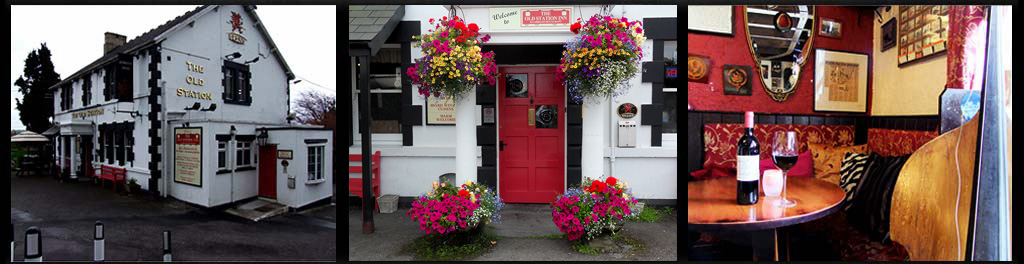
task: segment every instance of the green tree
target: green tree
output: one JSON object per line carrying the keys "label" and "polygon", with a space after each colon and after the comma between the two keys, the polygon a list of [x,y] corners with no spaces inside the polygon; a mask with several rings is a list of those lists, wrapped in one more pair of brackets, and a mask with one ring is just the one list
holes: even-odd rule
{"label": "green tree", "polygon": [[37,133],[41,133],[50,128],[51,124],[47,119],[53,115],[53,94],[46,89],[62,81],[59,74],[55,72],[53,64],[51,60],[51,53],[45,43],[41,43],[41,48],[30,52],[25,60],[25,67],[23,71],[23,75],[16,80],[14,84],[22,95],[22,99],[17,99],[16,106],[19,112],[21,122],[25,125],[27,130],[32,131]]}

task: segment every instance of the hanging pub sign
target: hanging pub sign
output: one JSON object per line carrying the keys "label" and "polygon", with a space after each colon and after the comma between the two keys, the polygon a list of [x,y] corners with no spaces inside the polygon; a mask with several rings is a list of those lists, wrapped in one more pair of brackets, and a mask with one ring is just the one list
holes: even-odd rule
{"label": "hanging pub sign", "polygon": [[630,119],[634,117],[635,117],[638,112],[638,109],[634,104],[630,103],[625,103],[620,105],[619,105],[617,109],[617,113],[621,118],[625,118]]}
{"label": "hanging pub sign", "polygon": [[175,144],[174,147],[174,181],[180,183],[202,187],[202,128],[175,128],[174,135]]}
{"label": "hanging pub sign", "polygon": [[227,23],[231,25],[232,29],[231,31],[227,33],[229,40],[238,44],[245,45],[246,39],[242,34],[244,30],[242,27],[243,23],[240,14],[232,11],[231,19]]}
{"label": "hanging pub sign", "polygon": [[448,100],[432,99],[428,97],[426,111],[428,125],[454,125],[456,120],[455,113],[456,106],[455,102],[449,99]]}
{"label": "hanging pub sign", "polygon": [[573,16],[573,7],[523,7],[501,8],[490,8],[490,30],[514,30],[537,29],[549,29],[567,27],[574,21]]}

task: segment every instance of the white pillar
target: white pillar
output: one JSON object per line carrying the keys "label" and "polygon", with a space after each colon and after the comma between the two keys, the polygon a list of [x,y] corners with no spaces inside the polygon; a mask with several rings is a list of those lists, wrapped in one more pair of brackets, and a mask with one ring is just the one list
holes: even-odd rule
{"label": "white pillar", "polygon": [[77,152],[79,146],[78,143],[78,135],[70,137],[70,152],[69,150],[70,156],[70,179],[77,179],[77,166],[79,161],[76,159],[79,157],[80,153]]}
{"label": "white pillar", "polygon": [[604,147],[603,143],[604,132],[607,128],[605,126],[606,118],[605,114],[608,98],[601,98],[596,103],[592,99],[584,101],[582,112],[583,117],[582,131],[583,129],[582,142],[581,165],[582,176],[585,178],[598,179],[604,175],[603,156],[603,151]]}
{"label": "white pillar", "polygon": [[456,177],[455,182],[456,186],[460,185],[467,180],[477,182],[477,162],[476,149],[477,145],[476,132],[476,98],[475,88],[474,88],[465,93],[465,97],[461,100],[456,102],[456,132],[455,136],[456,140]]}

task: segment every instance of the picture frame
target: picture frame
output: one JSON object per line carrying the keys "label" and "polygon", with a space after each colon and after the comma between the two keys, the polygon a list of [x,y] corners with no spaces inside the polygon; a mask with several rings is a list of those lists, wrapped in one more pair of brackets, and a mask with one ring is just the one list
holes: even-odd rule
{"label": "picture frame", "polygon": [[820,22],[819,27],[818,35],[821,36],[833,38],[842,38],[842,23],[835,19],[826,18],[822,18]]}
{"label": "picture frame", "polygon": [[741,95],[750,96],[752,93],[752,70],[751,66],[731,65],[723,65],[723,91],[725,95]]}
{"label": "picture frame", "polygon": [[703,83],[705,84],[709,83],[709,77],[711,73],[712,66],[712,62],[710,57],[691,53],[692,54],[688,54],[688,81],[691,82]]}
{"label": "picture frame", "polygon": [[892,18],[881,26],[881,51],[885,51],[895,46],[897,42],[896,27],[895,18]]}
{"label": "picture frame", "polygon": [[899,6],[897,24],[897,44],[899,52],[897,55],[899,68],[914,62],[925,59],[944,52],[948,38],[947,32],[948,22],[948,6],[941,5],[939,6]]}
{"label": "picture frame", "polygon": [[734,36],[734,6],[728,5],[691,5],[687,7],[687,27],[688,31],[699,33],[705,33],[721,35]]}
{"label": "picture frame", "polygon": [[868,76],[869,58],[867,54],[821,49],[815,49],[814,96],[814,111],[846,112],[867,113]]}

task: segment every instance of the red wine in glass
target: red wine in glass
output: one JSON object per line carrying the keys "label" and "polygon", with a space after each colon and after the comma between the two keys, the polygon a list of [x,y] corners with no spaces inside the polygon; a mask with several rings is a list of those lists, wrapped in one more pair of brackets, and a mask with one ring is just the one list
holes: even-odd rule
{"label": "red wine in glass", "polygon": [[795,165],[798,160],[798,156],[794,155],[773,155],[773,160],[775,164],[779,169],[788,171],[790,169]]}

